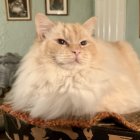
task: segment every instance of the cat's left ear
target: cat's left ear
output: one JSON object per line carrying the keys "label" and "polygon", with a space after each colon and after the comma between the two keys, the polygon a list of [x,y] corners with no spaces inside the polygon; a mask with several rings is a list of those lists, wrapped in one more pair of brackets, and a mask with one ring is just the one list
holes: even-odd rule
{"label": "cat's left ear", "polygon": [[38,13],[35,18],[35,22],[37,35],[40,40],[42,40],[47,36],[45,35],[49,33],[49,32],[55,24],[49,19],[48,20],[47,16],[41,13]]}
{"label": "cat's left ear", "polygon": [[88,32],[92,34],[94,33],[96,23],[97,19],[96,17],[91,17],[93,18],[88,19],[83,25],[85,29],[87,29]]}

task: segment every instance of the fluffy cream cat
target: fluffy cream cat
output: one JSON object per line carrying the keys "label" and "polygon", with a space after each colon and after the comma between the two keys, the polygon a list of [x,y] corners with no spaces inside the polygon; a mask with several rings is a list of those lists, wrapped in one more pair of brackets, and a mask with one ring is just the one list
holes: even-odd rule
{"label": "fluffy cream cat", "polygon": [[12,105],[13,109],[29,112],[32,117],[40,117],[44,119],[51,119],[76,116],[76,117],[83,116],[92,116],[101,111],[109,111],[119,113],[126,113],[133,112],[140,109],[140,63],[136,54],[130,45],[125,42],[117,42],[111,43],[98,40],[92,37],[92,32],[95,22],[95,17],[91,18],[82,25],[78,24],[55,23],[50,20],[43,14],[37,14],[35,21],[37,33],[37,38],[32,48],[23,59],[17,73],[17,78],[11,90],[6,97],[6,101]]}

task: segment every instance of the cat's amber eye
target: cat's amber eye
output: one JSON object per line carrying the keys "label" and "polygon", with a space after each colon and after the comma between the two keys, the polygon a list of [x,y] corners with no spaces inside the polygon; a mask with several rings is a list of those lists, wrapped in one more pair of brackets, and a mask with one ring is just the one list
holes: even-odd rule
{"label": "cat's amber eye", "polygon": [[80,45],[84,46],[88,43],[87,42],[86,40],[83,41],[82,42],[81,40]]}
{"label": "cat's amber eye", "polygon": [[67,42],[63,39],[57,39],[57,42],[61,45],[67,45]]}

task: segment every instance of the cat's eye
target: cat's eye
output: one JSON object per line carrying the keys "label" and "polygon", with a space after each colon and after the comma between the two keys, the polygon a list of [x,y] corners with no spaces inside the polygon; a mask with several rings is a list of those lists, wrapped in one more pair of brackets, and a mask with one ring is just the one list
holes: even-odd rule
{"label": "cat's eye", "polygon": [[80,42],[80,45],[84,46],[88,43],[86,42],[88,41],[84,40]]}
{"label": "cat's eye", "polygon": [[67,45],[67,42],[63,39],[57,39],[57,42],[61,45]]}

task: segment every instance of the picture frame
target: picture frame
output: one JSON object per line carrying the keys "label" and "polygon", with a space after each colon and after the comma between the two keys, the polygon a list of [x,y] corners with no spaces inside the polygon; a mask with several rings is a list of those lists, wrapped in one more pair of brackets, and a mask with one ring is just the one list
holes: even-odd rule
{"label": "picture frame", "polygon": [[68,15],[68,0],[45,0],[45,7],[46,15]]}
{"label": "picture frame", "polygon": [[12,21],[18,21],[31,20],[31,0],[5,0],[6,10],[7,20]]}

